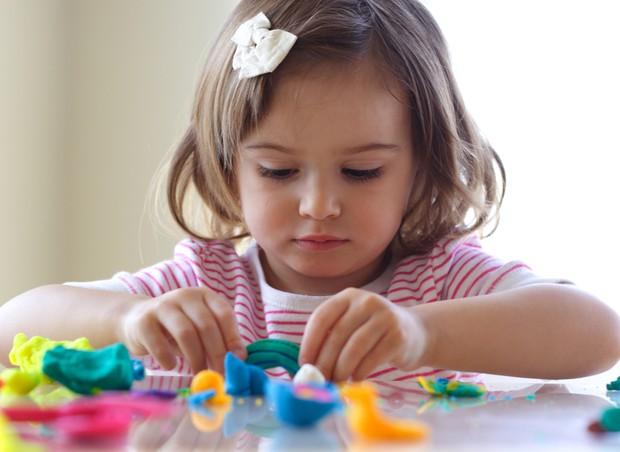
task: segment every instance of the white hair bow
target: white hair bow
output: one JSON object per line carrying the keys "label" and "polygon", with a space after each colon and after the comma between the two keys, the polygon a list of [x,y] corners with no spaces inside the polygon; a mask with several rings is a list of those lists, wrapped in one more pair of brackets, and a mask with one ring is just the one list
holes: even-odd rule
{"label": "white hair bow", "polygon": [[251,19],[241,24],[231,39],[237,46],[233,59],[233,69],[240,69],[239,79],[249,78],[266,73],[273,72],[286,56],[297,39],[296,35],[280,29],[270,30],[271,24],[268,18],[262,12]]}

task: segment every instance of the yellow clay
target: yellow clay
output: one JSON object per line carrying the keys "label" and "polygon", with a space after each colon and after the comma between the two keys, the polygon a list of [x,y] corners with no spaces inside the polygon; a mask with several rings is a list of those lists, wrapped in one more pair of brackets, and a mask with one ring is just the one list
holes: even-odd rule
{"label": "yellow clay", "polygon": [[385,416],[379,409],[376,402],[378,397],[374,386],[368,382],[346,384],[342,387],[341,393],[348,403],[346,416],[349,427],[359,438],[369,441],[418,441],[424,439],[428,436],[428,429],[424,424],[410,420],[398,419],[391,419]]}
{"label": "yellow clay", "polygon": [[0,373],[0,378],[3,382],[2,391],[4,392],[21,395],[26,395],[40,383],[40,374],[22,371],[16,368],[11,368],[5,370]]}
{"label": "yellow clay", "polygon": [[45,383],[49,384],[53,381],[42,373],[42,366],[45,353],[49,350],[59,345],[62,345],[67,348],[82,350],[94,350],[87,338],[79,338],[73,341],[55,341],[39,336],[34,336],[29,339],[24,333],[19,333],[14,337],[13,346],[9,354],[10,363],[17,366],[23,371],[31,373],[37,373],[41,375],[41,383]]}

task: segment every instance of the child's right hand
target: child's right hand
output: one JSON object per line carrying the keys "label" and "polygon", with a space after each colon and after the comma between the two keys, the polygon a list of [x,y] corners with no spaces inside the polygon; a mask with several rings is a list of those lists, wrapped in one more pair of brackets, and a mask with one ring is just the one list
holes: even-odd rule
{"label": "child's right hand", "polygon": [[184,288],[168,292],[158,297],[137,302],[122,318],[120,333],[121,339],[133,355],[141,355],[150,354],[164,369],[173,369],[176,363],[176,356],[180,355],[189,361],[193,372],[197,372],[207,367],[223,374],[223,363],[226,352],[231,351],[242,359],[246,358],[247,353],[240,336],[232,305],[220,295],[206,288]]}

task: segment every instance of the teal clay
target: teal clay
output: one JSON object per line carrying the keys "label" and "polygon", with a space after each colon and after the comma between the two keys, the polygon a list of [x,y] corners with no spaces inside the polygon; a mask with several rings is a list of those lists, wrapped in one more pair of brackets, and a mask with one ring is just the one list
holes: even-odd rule
{"label": "teal clay", "polygon": [[85,351],[70,349],[60,346],[54,348],[46,352],[43,361],[43,373],[77,393],[90,395],[102,390],[129,390],[134,380],[134,362],[130,358],[127,348],[121,342],[104,348],[92,351]]}
{"label": "teal clay", "polygon": [[456,385],[447,385],[446,392],[449,396],[458,398],[463,397],[470,397],[474,398],[479,397],[486,393],[486,389],[478,385],[461,382],[456,382],[455,381]]}
{"label": "teal clay", "polygon": [[280,367],[284,368],[293,377],[299,369],[298,359],[300,347],[296,344],[289,341],[277,339],[263,339],[255,342],[247,346],[247,356],[246,363],[265,369]]}
{"label": "teal clay", "polygon": [[620,408],[607,408],[603,413],[600,420],[600,423],[604,430],[610,432],[616,432],[620,431]]}
{"label": "teal clay", "polygon": [[620,378],[619,376],[616,380],[611,382],[606,385],[607,390],[620,390]]}

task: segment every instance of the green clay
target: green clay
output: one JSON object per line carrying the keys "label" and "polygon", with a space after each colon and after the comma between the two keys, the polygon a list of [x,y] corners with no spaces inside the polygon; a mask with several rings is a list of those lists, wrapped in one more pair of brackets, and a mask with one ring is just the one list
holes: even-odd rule
{"label": "green clay", "polygon": [[297,360],[300,348],[299,345],[289,341],[278,339],[263,339],[254,342],[247,347],[248,354],[257,351],[269,351],[281,353],[287,355],[296,360]]}
{"label": "green clay", "polygon": [[454,387],[447,390],[447,394],[451,396],[458,397],[479,397],[486,393],[485,389],[477,385],[459,382],[459,384]]}
{"label": "green clay", "polygon": [[422,377],[418,377],[418,382],[421,387],[430,394],[436,396],[446,396],[458,398],[462,398],[471,397],[476,398],[482,396],[487,392],[485,386],[471,383],[467,383],[456,380],[451,381],[444,378],[440,378],[435,380]]}
{"label": "green clay", "polygon": [[191,392],[190,388],[181,388],[177,389],[177,394],[182,397],[188,397],[191,393]]}
{"label": "green clay", "polygon": [[604,430],[611,432],[616,432],[620,431],[620,408],[607,408],[603,413],[600,420],[600,423]]}
{"label": "green clay", "polygon": [[606,385],[607,390],[620,390],[620,378],[619,376],[616,380],[611,382]]}
{"label": "green clay", "polygon": [[77,393],[90,395],[102,390],[129,390],[133,382],[133,363],[125,346],[121,342],[101,349],[92,351],[85,351],[69,349],[59,346],[48,351],[45,355],[43,361],[43,372],[50,377]]}
{"label": "green clay", "polygon": [[248,356],[245,362],[265,369],[277,367],[283,367],[292,377],[299,369],[298,359],[300,346],[296,344],[288,341],[276,339],[263,339],[250,344],[247,348]]}

